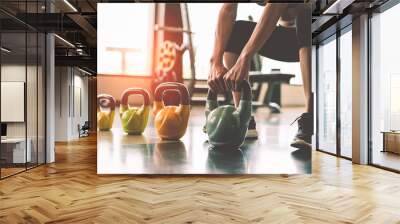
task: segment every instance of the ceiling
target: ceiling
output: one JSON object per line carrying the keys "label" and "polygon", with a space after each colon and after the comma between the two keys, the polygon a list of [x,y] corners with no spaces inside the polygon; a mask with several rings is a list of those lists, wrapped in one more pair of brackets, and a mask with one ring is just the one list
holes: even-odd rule
{"label": "ceiling", "polygon": [[[31,31],[50,32],[54,32],[59,36],[55,38],[56,50],[56,64],[61,65],[85,66],[95,73],[97,64],[96,62],[97,16],[97,3],[134,2],[140,2],[132,0],[121,1],[113,0],[47,0],[49,3],[46,8],[45,0],[0,0],[0,19],[2,32],[15,34],[7,34],[4,38],[9,38],[15,41],[15,45],[23,44],[21,38],[16,33],[22,31],[29,27]],[[385,0],[312,0],[313,10],[313,37],[320,34],[339,19],[343,17],[350,12],[353,13],[382,4]]]}
{"label": "ceiling", "polygon": [[[7,59],[16,61],[22,55],[28,54],[28,58],[30,58],[30,52],[34,53],[37,47],[29,43],[33,35],[29,35],[29,32],[52,32],[56,33],[55,43],[56,65],[68,65],[81,67],[91,72],[96,73],[96,28],[97,24],[96,13],[98,1],[94,0],[49,0],[46,7],[46,0],[0,0],[0,18],[2,34],[2,44],[13,51],[3,56],[3,60]],[[25,31],[28,32],[27,39],[28,45],[25,53]]]}

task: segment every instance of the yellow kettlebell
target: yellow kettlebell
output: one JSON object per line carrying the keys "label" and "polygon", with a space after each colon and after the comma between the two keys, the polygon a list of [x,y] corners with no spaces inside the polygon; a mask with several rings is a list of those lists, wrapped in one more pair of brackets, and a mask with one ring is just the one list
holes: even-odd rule
{"label": "yellow kettlebell", "polygon": [[[154,98],[154,103],[153,114],[155,118],[155,125],[158,136],[162,139],[171,140],[176,140],[181,138],[185,134],[188,123],[190,112],[190,103],[189,94],[187,88],[183,84],[174,82],[167,82],[161,84],[156,88]],[[179,93],[180,97],[180,106],[165,106],[162,98],[165,91],[175,91]]]}
{"label": "yellow kettlebell", "polygon": [[[97,125],[99,130],[102,131],[107,131],[111,129],[113,125],[113,123],[115,112],[115,100],[113,96],[106,94],[99,94],[97,97],[97,105],[98,103],[97,110]],[[107,109],[105,108],[109,108],[109,111],[105,111],[102,109]]]}
{"label": "yellow kettlebell", "polygon": [[[120,117],[123,131],[129,134],[138,135],[142,134],[147,125],[150,109],[150,99],[149,94],[146,90],[139,88],[128,88],[123,92],[121,96],[120,111]],[[128,97],[134,94],[143,95],[143,105],[140,107],[130,107],[128,103]]]}

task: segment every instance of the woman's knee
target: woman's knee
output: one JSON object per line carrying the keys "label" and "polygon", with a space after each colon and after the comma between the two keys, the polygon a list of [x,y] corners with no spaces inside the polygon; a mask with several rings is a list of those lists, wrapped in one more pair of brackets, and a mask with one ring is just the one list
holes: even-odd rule
{"label": "woman's knee", "polygon": [[230,52],[224,52],[224,53],[223,57],[225,66],[229,69],[229,68],[233,67],[233,66],[236,62],[239,56],[238,54]]}

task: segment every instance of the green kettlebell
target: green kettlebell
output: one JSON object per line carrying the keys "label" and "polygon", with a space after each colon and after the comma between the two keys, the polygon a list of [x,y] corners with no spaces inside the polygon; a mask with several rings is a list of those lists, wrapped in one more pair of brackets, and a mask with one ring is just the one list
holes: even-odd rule
{"label": "green kettlebell", "polygon": [[236,148],[241,146],[244,142],[248,127],[251,116],[252,105],[251,104],[251,88],[248,81],[244,81],[241,85],[242,91],[241,97],[238,108],[231,105],[219,106],[217,100],[217,93],[215,93],[210,89],[208,93],[206,105],[206,129],[209,139],[210,145],[218,147],[229,147]]}

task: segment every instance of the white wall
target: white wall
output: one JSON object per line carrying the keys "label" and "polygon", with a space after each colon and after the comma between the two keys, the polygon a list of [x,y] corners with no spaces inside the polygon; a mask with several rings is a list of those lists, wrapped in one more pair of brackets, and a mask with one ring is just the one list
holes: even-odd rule
{"label": "white wall", "polygon": [[88,119],[88,79],[80,71],[75,68],[69,67],[56,67],[55,100],[55,124],[56,126],[55,141],[67,141],[79,138],[78,125],[83,125]]}
{"label": "white wall", "polygon": [[[36,67],[32,66],[28,66],[15,64],[1,65],[1,81],[6,81],[15,82],[13,81],[22,82],[26,82],[25,78],[27,70],[28,74],[36,73]],[[26,122],[7,122],[7,137],[25,137],[25,130]],[[27,103],[35,102],[36,105],[36,89],[27,88],[28,92],[27,93]],[[32,121],[36,121],[37,118],[35,114],[28,113],[27,116],[28,122]],[[36,85],[36,80],[33,84],[31,79],[29,83],[31,86],[32,84]],[[7,108],[1,108],[1,110],[7,110]],[[29,125],[28,128],[29,128],[33,125]],[[37,106],[35,105],[29,105],[32,106]],[[29,138],[29,132],[28,135]]]}
{"label": "white wall", "polygon": [[[26,119],[21,122],[5,122],[7,125],[7,138],[24,138],[25,134],[29,140],[29,148],[31,149],[32,161],[35,162],[37,157],[40,163],[44,163],[45,155],[44,157],[45,143],[45,127],[44,104],[45,95],[44,84],[44,74],[41,66],[33,66],[31,65],[25,66],[25,64],[9,63],[11,64],[2,64],[1,69],[1,82],[24,82],[26,86],[26,102],[23,102],[24,105],[19,109],[21,113],[26,114]],[[13,113],[12,108],[1,107],[2,113]],[[24,94],[24,90],[20,90],[20,94]],[[8,97],[3,95],[2,95],[2,97]]]}
{"label": "white wall", "polygon": [[[25,65],[11,64],[7,65],[2,65],[1,68],[1,81],[15,81],[26,82],[25,78],[26,72],[25,68],[26,69]],[[7,123],[7,137],[25,137],[25,122],[9,122],[11,123]],[[1,110],[6,110],[6,108],[1,108]],[[29,70],[33,67],[28,67],[28,71]]]}
{"label": "white wall", "polygon": [[56,67],[55,70],[55,141],[68,141],[68,120],[69,114],[68,109],[69,105],[68,100],[69,100],[68,91],[70,80],[69,82],[68,67]]}
{"label": "white wall", "polygon": [[74,84],[74,91],[72,92],[73,96],[71,96],[74,101],[73,103],[70,103],[75,106],[72,109],[71,130],[71,134],[74,138],[78,137],[79,133],[78,132],[78,124],[83,125],[85,121],[88,121],[88,104],[89,106],[88,97],[88,78],[80,75],[81,74],[80,72],[77,76],[76,71],[75,69],[74,81],[73,86]]}

